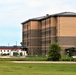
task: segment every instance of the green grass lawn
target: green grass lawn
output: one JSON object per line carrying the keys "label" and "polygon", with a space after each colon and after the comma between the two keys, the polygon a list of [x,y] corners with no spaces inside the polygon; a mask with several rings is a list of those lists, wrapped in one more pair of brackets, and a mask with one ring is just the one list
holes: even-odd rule
{"label": "green grass lawn", "polygon": [[9,58],[0,58],[0,61],[46,61],[47,59],[47,57],[45,56],[28,56],[24,58],[17,57]]}
{"label": "green grass lawn", "polygon": [[76,75],[76,64],[22,64],[20,63],[21,64],[16,63],[12,63],[7,61],[7,62],[4,61],[0,61],[0,75]]}

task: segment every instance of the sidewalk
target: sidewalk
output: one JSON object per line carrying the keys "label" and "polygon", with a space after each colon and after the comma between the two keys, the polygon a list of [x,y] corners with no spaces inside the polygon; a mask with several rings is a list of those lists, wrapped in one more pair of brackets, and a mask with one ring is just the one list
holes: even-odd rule
{"label": "sidewalk", "polygon": [[76,64],[76,62],[72,61],[13,61],[11,62],[18,63],[53,63],[66,64]]}

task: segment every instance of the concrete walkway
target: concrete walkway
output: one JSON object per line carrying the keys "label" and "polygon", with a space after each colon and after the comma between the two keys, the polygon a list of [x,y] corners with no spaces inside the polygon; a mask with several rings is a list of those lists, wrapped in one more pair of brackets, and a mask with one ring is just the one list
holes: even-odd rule
{"label": "concrete walkway", "polygon": [[66,64],[76,64],[76,62],[68,61],[13,61],[11,62],[18,63],[53,63]]}

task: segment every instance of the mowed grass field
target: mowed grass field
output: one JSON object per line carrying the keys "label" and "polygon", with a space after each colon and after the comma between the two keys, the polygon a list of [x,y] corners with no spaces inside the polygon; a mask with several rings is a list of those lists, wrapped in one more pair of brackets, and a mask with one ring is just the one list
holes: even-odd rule
{"label": "mowed grass field", "polygon": [[31,63],[33,64],[27,63],[28,64],[24,63],[25,64],[18,63],[14,63],[7,61],[0,61],[0,75],[76,75],[76,64],[39,64],[35,63],[37,64],[33,63],[35,64]]}

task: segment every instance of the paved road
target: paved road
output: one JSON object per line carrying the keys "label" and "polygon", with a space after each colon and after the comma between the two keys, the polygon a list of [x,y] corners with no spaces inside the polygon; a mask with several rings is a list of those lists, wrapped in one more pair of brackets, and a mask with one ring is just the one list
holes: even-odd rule
{"label": "paved road", "polygon": [[50,61],[13,61],[11,62],[18,63],[59,63],[59,64],[61,63],[64,64],[62,63],[67,64],[76,64],[76,62],[63,61],[54,61],[56,62]]}

